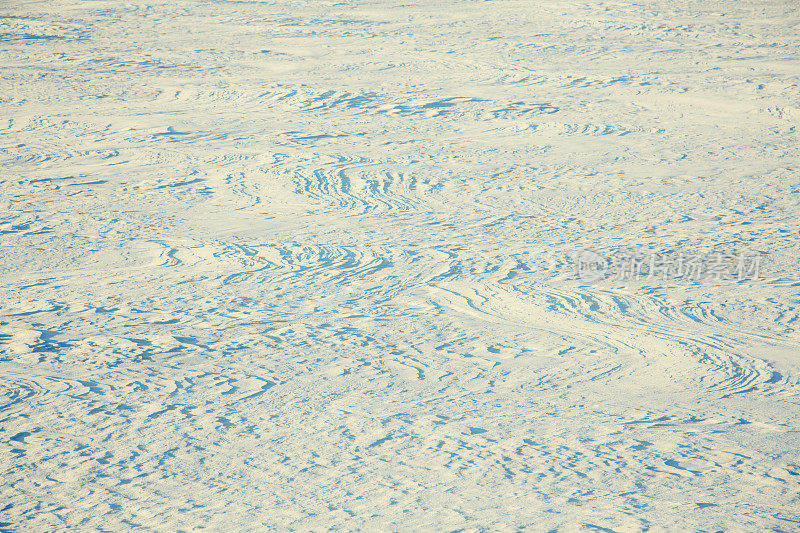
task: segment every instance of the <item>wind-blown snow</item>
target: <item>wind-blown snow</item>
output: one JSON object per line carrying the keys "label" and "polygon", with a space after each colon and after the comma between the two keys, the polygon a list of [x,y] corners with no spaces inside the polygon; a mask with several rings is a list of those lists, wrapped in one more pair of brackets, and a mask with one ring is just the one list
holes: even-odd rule
{"label": "wind-blown snow", "polygon": [[[800,178],[800,5],[789,1],[388,1],[90,1],[6,2],[0,12],[0,530],[328,530],[790,531],[800,529],[800,338],[798,334]],[[742,278],[610,277],[590,282],[576,275],[576,258],[588,250],[600,256],[714,254],[762,258],[760,275]]]}

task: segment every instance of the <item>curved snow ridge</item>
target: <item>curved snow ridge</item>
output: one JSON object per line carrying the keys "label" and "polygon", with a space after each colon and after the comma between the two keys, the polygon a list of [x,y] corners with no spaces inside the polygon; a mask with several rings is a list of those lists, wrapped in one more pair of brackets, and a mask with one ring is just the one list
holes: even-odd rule
{"label": "curved snow ridge", "polygon": [[443,180],[418,176],[418,172],[412,168],[399,168],[364,157],[338,154],[318,154],[302,157],[297,155],[275,154],[275,160],[256,164],[244,160],[224,162],[240,166],[251,166],[248,170],[228,174],[223,180],[215,180],[214,198],[226,201],[219,193],[223,192],[233,197],[232,209],[241,210],[264,204],[266,209],[271,206],[306,204],[310,207],[323,206],[346,216],[389,211],[411,211],[436,212],[449,210],[442,194]]}
{"label": "curved snow ridge", "polygon": [[159,88],[153,96],[153,102],[172,107],[188,109],[194,108],[198,105],[209,105],[209,112],[222,114],[229,105],[234,105],[242,111],[253,111],[262,110],[279,102],[285,101],[292,98],[298,94],[297,90],[290,87],[270,87],[266,88],[257,84],[230,84],[221,83],[213,85],[201,85],[181,84],[170,88],[166,87]]}
{"label": "curved snow ridge", "polygon": [[[26,170],[34,166],[42,171],[49,171],[61,176],[65,168],[69,168],[73,165],[81,165],[83,172],[86,168],[95,167],[103,168],[117,164],[121,161],[119,145],[112,147],[108,146],[98,147],[97,137],[102,133],[93,125],[85,124],[65,120],[61,122],[37,117],[28,119],[24,127],[10,135],[18,137],[22,135],[28,136],[33,135],[34,139],[23,144],[18,144],[11,149],[4,149],[0,154],[0,161],[7,169],[16,168]],[[34,179],[40,179],[46,177],[37,172]]]}
{"label": "curved snow ridge", "polygon": [[309,87],[289,89],[280,89],[266,92],[259,97],[266,105],[318,115],[322,114],[345,113],[358,117],[367,114],[375,118],[408,117],[432,118],[437,117],[462,118],[478,120],[505,118],[523,118],[539,115],[550,115],[560,112],[560,107],[552,102],[531,100],[516,100],[505,98],[488,98],[472,96],[442,96],[437,98],[425,93],[410,97],[402,97],[389,93],[370,90],[353,91],[329,89],[313,89]]}
{"label": "curved snow ridge", "polygon": [[[429,286],[432,296],[451,309],[480,320],[539,331],[558,332],[564,337],[591,347],[648,358],[675,358],[675,371],[693,381],[700,379],[700,386],[722,397],[744,393],[797,395],[798,376],[787,375],[777,370],[774,364],[754,353],[751,347],[753,341],[789,348],[800,349],[800,342],[757,330],[750,324],[721,321],[706,304],[697,302],[674,305],[652,297],[640,298],[627,297],[610,292],[566,291],[543,285],[523,290],[507,285],[481,283],[477,285],[450,281]],[[696,363],[710,366],[697,379]]]}
{"label": "curved snow ridge", "polygon": [[380,171],[375,163],[363,162],[339,162],[326,167],[314,169],[298,169],[294,171],[293,181],[296,185],[295,192],[318,202],[363,212],[391,210],[403,211],[442,208],[443,202],[435,197],[441,186],[426,179],[420,179],[402,172]]}
{"label": "curved snow ridge", "polygon": [[11,365],[7,364],[5,368],[0,372],[0,379],[3,383],[0,407],[0,417],[12,416],[20,410],[26,410],[32,406],[43,407],[51,403],[55,404],[72,399],[77,400],[102,396],[111,392],[116,388],[110,385],[99,383],[89,379],[81,379],[58,376],[40,376],[32,375],[30,371],[22,368],[10,369]]}
{"label": "curved snow ridge", "polygon": [[35,402],[35,398],[47,393],[47,389],[37,382],[29,379],[10,376],[4,376],[0,384],[0,417],[6,416],[7,412],[17,407],[24,408]]}
{"label": "curved snow ridge", "polygon": [[206,243],[195,241],[151,241],[149,253],[151,259],[150,263],[139,268],[146,272],[155,269],[167,268],[177,270],[171,277],[200,276],[206,280],[219,280],[222,284],[249,283],[280,283],[284,282],[301,283],[346,283],[354,278],[369,279],[382,270],[393,265],[392,258],[394,253],[386,249],[371,247],[306,244],[252,244],[248,245],[218,241]]}
{"label": "curved snow ridge", "polygon": [[532,124],[531,127],[536,133],[543,133],[568,136],[573,135],[598,136],[624,136],[633,133],[651,133],[664,132],[653,128],[649,128],[630,125],[612,124],[591,124],[569,123],[548,122],[546,123]]}
{"label": "curved snow ridge", "polygon": [[[261,275],[262,279],[278,282],[305,280],[326,283],[346,283],[352,278],[365,278],[391,266],[392,262],[387,256],[375,251],[358,247],[350,247],[319,245],[302,245],[296,244],[292,246],[266,247],[259,248],[260,255],[266,258],[276,268]],[[226,283],[238,279],[238,274],[226,279]]]}

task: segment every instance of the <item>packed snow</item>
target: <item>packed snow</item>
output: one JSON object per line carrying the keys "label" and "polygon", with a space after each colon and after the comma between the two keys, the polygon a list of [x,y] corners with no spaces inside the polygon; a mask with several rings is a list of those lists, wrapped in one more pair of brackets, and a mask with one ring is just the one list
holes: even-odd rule
{"label": "packed snow", "polygon": [[212,531],[800,531],[800,141],[800,4],[790,0],[589,0],[311,0],[17,1],[0,7],[0,530]]}

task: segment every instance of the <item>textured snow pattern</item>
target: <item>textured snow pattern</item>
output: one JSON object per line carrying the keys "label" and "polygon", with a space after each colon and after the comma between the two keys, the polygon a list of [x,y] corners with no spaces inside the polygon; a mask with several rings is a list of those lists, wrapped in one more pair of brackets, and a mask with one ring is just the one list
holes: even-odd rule
{"label": "textured snow pattern", "polygon": [[[188,1],[19,0],[0,8],[0,531],[342,530],[385,531],[797,531],[800,527],[800,271],[800,139],[800,5],[793,1],[347,0]],[[696,254],[760,257],[760,274],[739,278],[655,276],[580,278],[575,261],[585,252],[601,257]]]}

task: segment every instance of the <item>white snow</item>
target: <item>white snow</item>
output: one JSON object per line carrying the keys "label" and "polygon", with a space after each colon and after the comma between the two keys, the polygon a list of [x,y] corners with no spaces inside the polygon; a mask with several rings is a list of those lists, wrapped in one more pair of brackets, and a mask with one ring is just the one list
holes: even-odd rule
{"label": "white snow", "polygon": [[[0,531],[102,530],[629,531],[792,531],[800,528],[800,338],[798,333],[800,178],[800,4],[784,0],[537,1],[533,0],[160,1],[19,0],[0,8]],[[761,260],[759,276],[607,276],[595,281],[579,277],[577,259],[587,250],[604,258],[701,256],[707,269],[714,254]]]}

